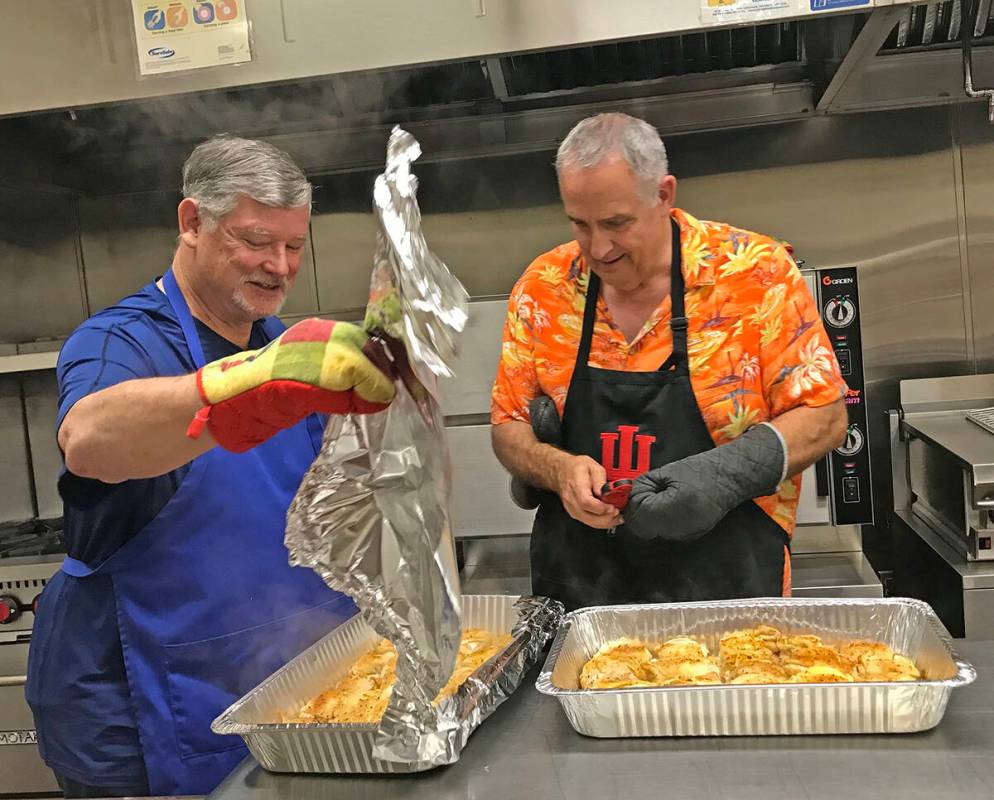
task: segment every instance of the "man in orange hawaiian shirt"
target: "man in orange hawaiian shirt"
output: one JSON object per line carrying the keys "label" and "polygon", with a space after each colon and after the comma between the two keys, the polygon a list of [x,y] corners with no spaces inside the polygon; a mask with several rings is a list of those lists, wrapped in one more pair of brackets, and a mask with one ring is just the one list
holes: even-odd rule
{"label": "man in orange hawaiian shirt", "polygon": [[[510,299],[492,405],[493,441],[497,456],[514,477],[543,490],[531,541],[533,591],[562,599],[570,607],[603,603],[694,600],[789,594],[789,539],[794,527],[801,471],[837,445],[846,434],[845,385],[810,293],[785,248],[775,240],[723,224],[700,221],[674,206],[677,180],[669,174],[664,145],[652,125],[622,114],[603,114],[580,122],[561,144],[556,163],[561,196],[576,239],[536,258],[517,282]],[[532,429],[532,411],[561,422],[561,432],[539,441]]]}

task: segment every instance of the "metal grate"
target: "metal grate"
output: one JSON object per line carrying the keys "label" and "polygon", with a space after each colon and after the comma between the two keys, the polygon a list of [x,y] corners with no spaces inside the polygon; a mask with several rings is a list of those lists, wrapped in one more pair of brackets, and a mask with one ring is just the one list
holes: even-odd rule
{"label": "metal grate", "polygon": [[[944,47],[959,42],[964,12],[964,0],[943,0],[945,1],[909,7],[882,47],[881,52],[900,52],[914,49]],[[973,35],[976,40],[994,37],[994,4],[989,0],[973,0],[979,3],[979,11]]]}
{"label": "metal grate", "polygon": [[480,61],[472,61],[382,72],[341,76],[338,80],[347,90],[353,109],[360,113],[373,113],[390,110],[400,110],[492,99],[491,85]]}
{"label": "metal grate", "polygon": [[0,592],[8,592],[17,589],[30,589],[34,588],[41,589],[48,583],[43,579],[32,579],[29,580],[0,581]]}
{"label": "metal grate", "polygon": [[503,57],[501,62],[509,96],[516,96],[602,85],[650,80],[673,76],[764,65],[776,65],[801,61],[802,50],[799,24],[788,22],[655,38]]}

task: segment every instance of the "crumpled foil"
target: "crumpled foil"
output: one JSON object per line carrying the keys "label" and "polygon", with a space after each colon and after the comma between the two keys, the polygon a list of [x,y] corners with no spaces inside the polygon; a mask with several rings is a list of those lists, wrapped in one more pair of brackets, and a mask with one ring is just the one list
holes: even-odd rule
{"label": "crumpled foil", "polygon": [[[466,681],[455,694],[439,705],[440,725],[435,742],[444,746],[434,748],[434,754],[427,752],[409,766],[418,771],[455,762],[471,734],[493,711],[517,689],[527,672],[537,662],[547,643],[552,639],[564,615],[564,605],[548,597],[522,596],[515,600],[513,606],[519,617],[511,629],[512,641],[507,647]],[[468,596],[466,602],[471,603],[475,598]],[[375,747],[372,755],[380,757]]]}
{"label": "crumpled foil", "polygon": [[[242,736],[252,754],[266,770],[282,773],[414,773],[440,766],[439,761],[384,761],[373,756],[375,725],[348,723],[279,723],[288,712],[294,712],[327,687],[326,678],[332,674],[344,674],[356,657],[375,641],[376,634],[368,631],[362,618],[356,617],[335,629],[245,695],[214,720],[211,730],[220,735],[236,734]],[[499,633],[510,632],[513,638],[510,644],[471,676],[457,691],[438,706],[445,725],[447,739],[442,752],[445,764],[457,758],[470,734],[518,687],[557,628],[564,612],[562,604],[549,598],[521,597],[501,595],[462,595],[463,620],[466,625]]]}
{"label": "crumpled foil", "polygon": [[409,133],[395,127],[388,142],[386,169],[375,181],[374,210],[379,229],[365,328],[372,334],[384,334],[403,344],[393,361],[409,361],[408,379],[397,382],[397,397],[385,413],[330,420],[321,450],[305,477],[288,512],[285,539],[292,564],[314,568],[331,588],[351,596],[374,631],[394,642],[398,652],[397,679],[390,703],[377,734],[373,757],[389,761],[449,763],[458,757],[458,721],[431,703],[453,670],[461,634],[460,589],[448,509],[451,486],[450,464],[437,392],[437,377],[451,375],[457,337],[467,323],[468,295],[443,262],[430,251],[422,233],[412,165],[421,148]]}

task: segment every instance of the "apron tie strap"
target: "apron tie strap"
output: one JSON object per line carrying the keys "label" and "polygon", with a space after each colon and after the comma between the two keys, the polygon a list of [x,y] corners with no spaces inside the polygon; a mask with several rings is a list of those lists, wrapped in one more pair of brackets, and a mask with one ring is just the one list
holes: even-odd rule
{"label": "apron tie strap", "polygon": [[61,569],[63,572],[73,577],[81,578],[90,576],[94,573],[93,569],[83,562],[70,556],[66,556],[62,564]]}

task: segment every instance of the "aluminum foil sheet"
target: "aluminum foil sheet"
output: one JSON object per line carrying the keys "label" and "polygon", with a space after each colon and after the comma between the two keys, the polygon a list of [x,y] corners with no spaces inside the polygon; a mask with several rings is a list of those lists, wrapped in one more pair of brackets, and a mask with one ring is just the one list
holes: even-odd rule
{"label": "aluminum foil sheet", "polygon": [[[343,677],[356,659],[376,642],[380,636],[358,615],[310,647],[221,714],[211,726],[215,734],[240,734],[259,763],[269,771],[304,773],[402,773],[423,771],[440,765],[433,759],[404,762],[380,759],[375,755],[378,726],[366,724],[314,724],[274,722],[296,713],[306,702]],[[440,704],[440,714],[452,736],[450,751],[457,758],[470,735],[519,685],[524,675],[536,662],[562,617],[562,605],[550,599],[496,595],[462,596],[463,619],[467,626],[484,628],[495,633],[512,633],[512,642],[492,660],[475,672],[455,694]]]}
{"label": "aluminum foil sheet", "polygon": [[448,509],[452,478],[435,378],[451,374],[458,336],[467,322],[468,296],[460,283],[429,249],[423,235],[412,166],[421,149],[411,135],[395,127],[388,142],[386,169],[375,181],[373,210],[379,227],[365,327],[370,334],[386,344],[399,376],[397,397],[385,413],[330,421],[321,451],[305,476],[288,513],[285,540],[292,564],[314,568],[331,588],[353,597],[366,623],[397,646],[398,676],[389,707],[375,737],[375,758],[400,762],[450,763],[458,757],[459,732],[452,718],[442,716],[432,701],[453,670],[461,633],[460,589]]}
{"label": "aluminum foil sheet", "polygon": [[[953,688],[971,683],[977,674],[971,665],[955,656],[950,637],[930,607],[921,601],[900,598],[876,599],[757,599],[661,605],[637,605],[587,608],[566,615],[537,683],[538,691],[558,698],[573,727],[582,734],[598,737],[825,734],[834,733],[905,733],[929,729],[940,723]],[[811,632],[830,642],[856,638],[875,639],[914,659],[926,679],[918,682],[691,686],[590,690],[579,689],[578,680],[583,664],[607,641],[624,636],[658,641],[684,634],[700,638],[714,653],[723,632],[767,623],[787,632]]]}
{"label": "aluminum foil sheet", "polygon": [[468,294],[442,261],[430,250],[422,232],[421,217],[416,199],[417,179],[411,171],[412,164],[421,154],[420,144],[408,133],[395,126],[388,141],[386,170],[374,183],[374,211],[378,224],[377,243],[369,303],[364,326],[371,332],[379,330],[405,343],[415,371],[423,384],[430,386],[436,376],[452,376],[452,366],[457,350],[457,336],[465,328],[468,318]]}

